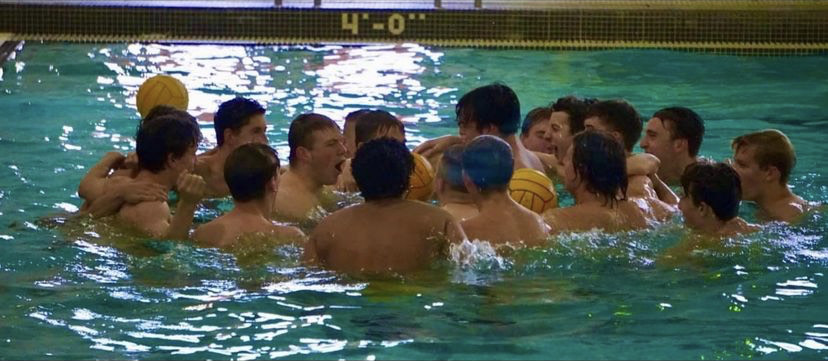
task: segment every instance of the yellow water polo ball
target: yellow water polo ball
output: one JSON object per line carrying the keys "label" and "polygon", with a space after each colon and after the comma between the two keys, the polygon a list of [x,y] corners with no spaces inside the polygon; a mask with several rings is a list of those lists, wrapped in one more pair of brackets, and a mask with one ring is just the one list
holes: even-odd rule
{"label": "yellow water polo ball", "polygon": [[508,186],[510,195],[516,202],[533,211],[540,214],[549,209],[556,208],[558,205],[557,195],[552,181],[543,173],[533,169],[527,168],[522,168],[515,171]]}
{"label": "yellow water polo ball", "polygon": [[410,177],[410,182],[409,189],[405,197],[406,199],[413,200],[427,201],[431,197],[433,190],[433,184],[435,177],[435,173],[431,165],[426,158],[421,155],[416,153],[412,153],[414,164],[414,169]]}
{"label": "yellow water polo ball", "polygon": [[142,118],[145,118],[150,111],[156,106],[161,105],[168,105],[186,111],[188,108],[189,99],[187,90],[183,83],[174,77],[166,75],[156,75],[146,80],[139,88],[136,99],[136,106]]}

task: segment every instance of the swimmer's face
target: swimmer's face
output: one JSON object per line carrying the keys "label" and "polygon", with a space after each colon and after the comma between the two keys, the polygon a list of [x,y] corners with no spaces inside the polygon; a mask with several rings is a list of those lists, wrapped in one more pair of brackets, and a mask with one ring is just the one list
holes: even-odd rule
{"label": "swimmer's face", "polygon": [[249,143],[268,144],[268,140],[266,136],[266,132],[267,126],[265,118],[263,114],[255,114],[249,119],[248,123],[240,128],[236,131],[231,131],[231,136],[227,140],[233,148]]}
{"label": "swimmer's face", "polygon": [[689,194],[684,193],[682,196],[679,203],[679,207],[684,217],[686,226],[691,228],[700,229],[704,223],[704,216],[701,210],[701,204],[697,207],[693,202]]}
{"label": "swimmer's face", "polygon": [[197,157],[196,156],[197,146],[193,145],[179,158],[170,160],[170,167],[174,170],[176,175],[178,175],[184,172],[192,172],[195,167]]}
{"label": "swimmer's face", "polygon": [[560,161],[564,157],[572,142],[572,137],[570,125],[570,118],[568,113],[562,111],[558,111],[551,114],[547,129],[544,136],[550,143],[551,154],[554,154]]}
{"label": "swimmer's face", "polygon": [[576,174],[572,160],[574,151],[573,150],[574,147],[570,146],[567,150],[562,160],[562,165],[564,173],[563,175],[563,179],[565,187],[570,193],[574,193],[577,189],[580,184],[577,174]]}
{"label": "swimmer's face", "polygon": [[310,150],[310,168],[317,182],[324,185],[330,185],[335,184],[341,172],[347,153],[343,138],[338,128],[334,127],[330,127],[322,130],[313,131],[313,146]]}
{"label": "swimmer's face", "polygon": [[666,127],[662,119],[658,118],[652,118],[647,123],[644,136],[640,144],[646,153],[652,154],[662,162],[669,162],[674,160],[676,155],[676,143],[678,141],[673,139],[670,132]]}
{"label": "swimmer's face", "polygon": [[548,129],[550,120],[546,119],[535,122],[529,130],[528,134],[521,134],[521,143],[529,150],[544,153],[552,153],[552,147],[549,139],[545,137],[546,131]]}
{"label": "swimmer's face", "polygon": [[470,117],[461,112],[457,118],[458,132],[460,137],[463,144],[466,144],[478,136],[484,134],[480,132],[477,127],[477,123]]}
{"label": "swimmer's face", "polygon": [[746,145],[740,147],[734,151],[734,155],[732,165],[735,171],[739,174],[742,190],[742,199],[752,201],[757,199],[762,189],[763,181],[766,177],[766,172],[763,171],[756,160],[755,154],[756,150],[754,145]]}

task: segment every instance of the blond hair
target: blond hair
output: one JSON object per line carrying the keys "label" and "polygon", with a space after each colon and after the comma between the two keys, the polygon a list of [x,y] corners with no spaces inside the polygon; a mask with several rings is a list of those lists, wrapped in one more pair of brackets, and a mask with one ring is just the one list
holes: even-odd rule
{"label": "blond hair", "polygon": [[732,141],[732,149],[737,152],[742,148],[748,146],[753,146],[755,150],[754,160],[757,162],[761,169],[766,169],[770,166],[776,167],[780,173],[780,183],[786,184],[793,169],[796,163],[796,157],[794,148],[788,137],[780,131],[775,129],[768,129],[747,134],[737,137]]}

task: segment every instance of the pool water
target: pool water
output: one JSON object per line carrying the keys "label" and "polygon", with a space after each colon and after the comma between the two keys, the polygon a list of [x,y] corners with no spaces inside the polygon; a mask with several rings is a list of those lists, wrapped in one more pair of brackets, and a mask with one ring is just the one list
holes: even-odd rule
{"label": "pool water", "polygon": [[[621,50],[589,52],[431,48],[412,44],[345,47],[332,45],[297,47],[135,44],[29,43],[2,67],[0,86],[0,305],[0,359],[267,359],[278,358],[305,359],[825,359],[828,355],[828,297],[824,291],[828,266],[827,220],[817,213],[798,226],[769,225],[758,234],[730,241],[729,250],[693,253],[674,263],[662,255],[686,235],[678,220],[649,231],[612,235],[593,233],[560,236],[543,249],[521,250],[500,258],[482,243],[464,245],[471,259],[441,262],[431,270],[411,276],[363,279],[302,267],[297,247],[284,246],[237,255],[161,240],[144,240],[120,233],[105,222],[73,221],[53,215],[75,210],[80,204],[75,188],[86,170],[108,150],[130,151],[138,118],[133,99],[143,78],[160,71],[178,76],[190,90],[191,110],[202,122],[206,149],[215,143],[209,113],[235,93],[266,103],[269,139],[284,160],[287,155],[286,129],[293,116],[313,110],[341,120],[351,109],[380,106],[404,118],[410,147],[430,137],[455,133],[453,105],[466,90],[498,80],[515,88],[525,113],[562,95],[627,98],[646,117],[664,106],[683,105],[695,109],[707,122],[702,154],[719,160],[730,156],[729,139],[746,132],[771,127],[787,132],[798,150],[798,164],[791,181],[796,192],[811,200],[828,202],[827,141],[828,69],[825,56],[779,57],[745,57],[664,51]],[[199,220],[210,219],[229,204],[224,200],[200,209]],[[741,212],[751,220],[754,208],[746,204]]]}

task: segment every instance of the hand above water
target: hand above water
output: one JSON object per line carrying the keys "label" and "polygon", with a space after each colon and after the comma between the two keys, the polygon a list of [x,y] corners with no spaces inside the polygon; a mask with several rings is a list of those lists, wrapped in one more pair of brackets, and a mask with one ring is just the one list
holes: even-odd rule
{"label": "hand above water", "polygon": [[177,181],[177,191],[182,202],[195,204],[205,197],[207,187],[206,182],[201,176],[187,172],[183,172],[179,177]]}

